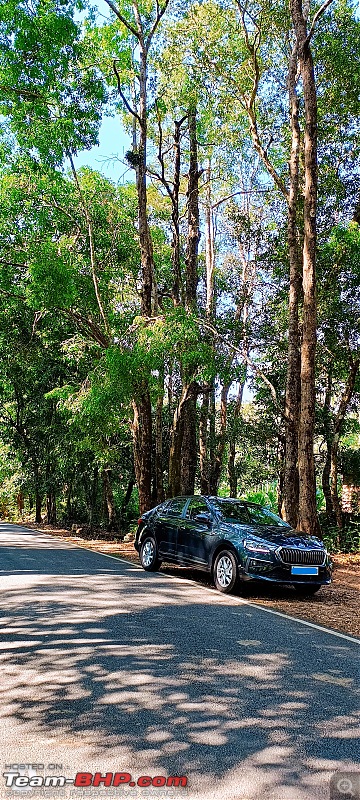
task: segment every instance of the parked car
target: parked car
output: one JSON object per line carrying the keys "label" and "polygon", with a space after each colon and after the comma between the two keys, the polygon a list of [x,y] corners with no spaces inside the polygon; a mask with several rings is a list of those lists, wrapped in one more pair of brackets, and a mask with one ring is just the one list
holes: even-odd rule
{"label": "parked car", "polygon": [[173,498],[144,513],[139,520],[135,543],[143,568],[148,571],[157,570],[162,561],[195,568],[210,573],[217,589],[225,593],[230,593],[238,582],[257,581],[280,584],[292,584],[299,593],[314,594],[323,585],[330,584],[332,567],[330,557],[322,541],[315,537],[294,530],[278,516],[268,509],[256,504],[229,498],[193,496]]}

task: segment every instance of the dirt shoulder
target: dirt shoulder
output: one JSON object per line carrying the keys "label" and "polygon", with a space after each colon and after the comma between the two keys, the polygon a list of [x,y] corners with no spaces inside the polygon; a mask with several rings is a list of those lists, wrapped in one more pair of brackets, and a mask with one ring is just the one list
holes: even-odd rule
{"label": "dirt shoulder", "polygon": [[[359,613],[360,595],[360,553],[358,554],[343,554],[333,556],[334,570],[331,587],[323,587],[317,595],[311,598],[300,598],[291,591],[269,586],[247,586],[246,596],[249,601],[321,625],[360,638],[360,617]],[[116,542],[110,537],[106,540],[99,538],[86,538],[63,528],[59,528],[46,524],[38,525],[24,521],[24,525],[63,539],[78,546],[131,561],[139,565],[139,559],[132,542]],[[193,570],[164,564],[161,569],[167,574],[181,576],[211,586],[210,578]]]}

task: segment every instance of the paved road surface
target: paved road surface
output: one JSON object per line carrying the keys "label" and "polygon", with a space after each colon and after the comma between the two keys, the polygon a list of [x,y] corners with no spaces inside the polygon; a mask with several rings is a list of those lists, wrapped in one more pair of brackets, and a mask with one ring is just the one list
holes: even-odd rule
{"label": "paved road surface", "polygon": [[[0,776],[0,798],[122,798],[165,800],[299,800],[328,799],[330,776],[338,770],[359,770],[357,747],[359,699],[357,641],[263,611],[260,607],[160,574],[147,574],[135,566],[73,546],[38,532],[2,523],[0,529],[1,600],[3,621],[1,632],[1,774],[9,764],[45,764],[43,773],[73,777],[77,771],[128,772],[135,776],[188,775],[187,789],[81,788],[17,790],[8,789]],[[63,765],[51,770],[48,764]]]}

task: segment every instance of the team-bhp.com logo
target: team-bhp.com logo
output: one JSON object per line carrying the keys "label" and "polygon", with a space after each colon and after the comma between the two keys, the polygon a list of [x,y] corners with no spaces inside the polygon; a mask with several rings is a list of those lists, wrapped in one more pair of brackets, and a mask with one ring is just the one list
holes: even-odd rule
{"label": "team-bhp.com logo", "polygon": [[129,772],[107,772],[103,774],[99,772],[92,773],[88,772],[78,772],[74,777],[70,778],[60,775],[53,775],[43,776],[34,774],[32,775],[23,775],[16,771],[9,771],[2,774],[5,779],[5,787],[10,788],[51,787],[56,788],[63,787],[67,785],[71,785],[75,787],[109,787],[114,788],[123,786],[147,788],[156,788],[165,787],[178,788],[187,786],[187,776],[141,776],[134,780]]}

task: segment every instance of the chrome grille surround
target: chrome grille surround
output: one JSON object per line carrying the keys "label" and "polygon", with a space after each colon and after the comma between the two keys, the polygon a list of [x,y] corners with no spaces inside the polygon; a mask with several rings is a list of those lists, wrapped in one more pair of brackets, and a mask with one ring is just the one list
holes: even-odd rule
{"label": "chrome grille surround", "polygon": [[308,550],[306,549],[280,547],[276,550],[276,554],[283,563],[289,565],[301,565],[324,566],[326,559],[326,551],[319,549]]}

